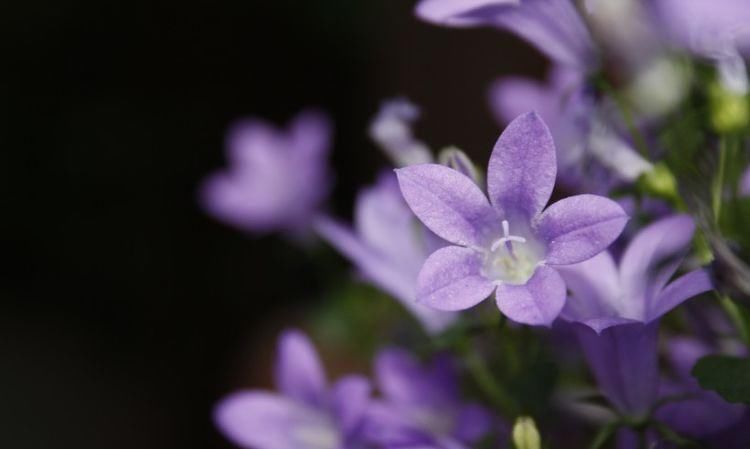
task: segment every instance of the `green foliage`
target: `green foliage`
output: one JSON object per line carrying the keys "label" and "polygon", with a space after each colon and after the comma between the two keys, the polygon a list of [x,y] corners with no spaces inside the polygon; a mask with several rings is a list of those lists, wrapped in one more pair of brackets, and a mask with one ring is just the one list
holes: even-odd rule
{"label": "green foliage", "polygon": [[729,356],[711,355],[700,359],[693,369],[692,374],[704,389],[715,391],[727,401],[750,404],[750,359]]}

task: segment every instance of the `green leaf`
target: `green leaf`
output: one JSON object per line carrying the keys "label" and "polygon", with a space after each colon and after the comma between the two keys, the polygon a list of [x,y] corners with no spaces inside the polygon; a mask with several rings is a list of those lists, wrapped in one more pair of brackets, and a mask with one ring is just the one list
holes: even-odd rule
{"label": "green leaf", "polygon": [[711,355],[700,359],[693,369],[692,374],[704,389],[714,391],[730,402],[750,404],[750,359],[716,355]]}

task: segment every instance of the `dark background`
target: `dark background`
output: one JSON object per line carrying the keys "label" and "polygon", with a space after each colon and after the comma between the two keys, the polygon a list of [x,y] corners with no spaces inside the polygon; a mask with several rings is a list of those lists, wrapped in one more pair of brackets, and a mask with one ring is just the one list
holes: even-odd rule
{"label": "dark background", "polygon": [[211,404],[233,387],[267,382],[275,332],[299,318],[300,310],[325,288],[307,254],[274,237],[252,238],[225,227],[205,216],[196,206],[195,193],[202,176],[223,164],[223,127],[237,117],[254,113],[281,124],[306,105],[318,105],[331,113],[337,126],[333,157],[338,177],[332,208],[348,217],[355,191],[372,180],[377,167],[385,162],[366,136],[367,124],[382,98],[404,94],[424,108],[417,134],[435,148],[455,143],[484,164],[499,129],[488,113],[485,96],[488,83],[500,74],[542,74],[545,64],[537,53],[509,36],[493,30],[449,30],[418,22],[412,15],[412,0],[148,1],[126,2],[31,0],[0,5],[0,112],[0,182],[2,255],[6,261],[0,275],[0,446],[4,448],[231,448],[210,425]]}

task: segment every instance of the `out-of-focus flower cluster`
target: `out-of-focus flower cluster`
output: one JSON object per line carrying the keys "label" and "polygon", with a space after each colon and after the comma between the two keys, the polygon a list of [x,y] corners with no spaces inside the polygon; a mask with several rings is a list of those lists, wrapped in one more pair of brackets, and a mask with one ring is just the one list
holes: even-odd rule
{"label": "out-of-focus flower cluster", "polygon": [[[746,170],[750,129],[750,100],[745,55],[750,54],[750,2],[741,0],[421,0],[415,14],[425,21],[454,28],[487,26],[515,34],[551,59],[552,67],[547,81],[514,77],[488,82],[489,110],[505,128],[480,168],[459,148],[447,147],[435,152],[412,131],[420,109],[403,98],[385,101],[373,119],[368,132],[392,163],[358,194],[351,223],[324,208],[334,180],[327,163],[332,125],[321,112],[302,112],[283,130],[256,119],[236,123],[227,136],[228,167],[207,178],[199,196],[207,213],[247,233],[315,234],[354,266],[357,278],[398,301],[424,331],[414,332],[408,319],[396,316],[385,324],[367,313],[348,314],[331,302],[336,321],[349,322],[349,330],[390,336],[371,357],[373,376],[348,375],[329,385],[312,342],[300,331],[287,331],[280,337],[275,372],[276,392],[253,390],[234,392],[219,402],[214,416],[219,429],[238,446],[255,449],[433,448],[597,448],[750,447],[750,360],[746,354],[750,338],[750,169]],[[356,308],[367,311],[373,300],[355,297]],[[377,333],[379,325],[393,332]]]}

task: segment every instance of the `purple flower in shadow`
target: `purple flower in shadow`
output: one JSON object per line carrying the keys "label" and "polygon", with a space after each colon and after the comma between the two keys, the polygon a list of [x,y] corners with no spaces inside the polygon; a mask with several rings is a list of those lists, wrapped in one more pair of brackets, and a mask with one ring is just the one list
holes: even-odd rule
{"label": "purple flower in shadow", "polygon": [[308,111],[299,114],[284,131],[258,119],[249,119],[238,122],[231,127],[226,138],[227,157],[230,166],[209,176],[201,188],[200,200],[205,210],[214,217],[237,228],[251,232],[285,231],[294,233],[303,231],[308,227],[320,204],[328,193],[330,185],[328,168],[326,162],[330,142],[331,126],[327,117],[318,112]]}
{"label": "purple flower in shadow", "polygon": [[489,412],[477,404],[462,402],[456,368],[449,356],[438,356],[430,364],[422,365],[409,353],[400,349],[390,348],[380,352],[375,361],[375,378],[383,399],[372,401],[367,414],[366,434],[371,441],[392,448],[412,448],[459,449],[475,443],[497,428],[495,420]]}
{"label": "purple flower in shadow", "polygon": [[660,396],[676,398],[681,396],[685,399],[671,401],[658,409],[656,417],[681,434],[693,438],[698,438],[707,436],[728,428],[741,419],[746,409],[744,405],[727,403],[715,392],[703,390],[697,381],[690,373],[697,360],[711,353],[711,348],[697,339],[683,337],[671,339],[668,343],[666,352],[670,360],[675,375],[675,379],[663,379],[659,387]]}
{"label": "purple flower in shadow", "polygon": [[629,415],[640,416],[648,412],[656,400],[659,377],[657,354],[658,319],[687,299],[713,288],[708,275],[702,268],[692,271],[670,282],[686,253],[693,235],[695,226],[691,218],[685,215],[675,215],[658,221],[639,232],[625,250],[618,268],[609,252],[605,252],[580,264],[559,269],[572,295],[567,302],[560,317],[576,324],[575,328],[587,359],[601,390],[618,410]]}
{"label": "purple flower in shadow", "polygon": [[360,434],[365,413],[368,406],[371,388],[367,379],[354,375],[344,377],[330,387],[326,384],[325,375],[316,352],[308,338],[300,331],[287,331],[280,337],[275,374],[275,380],[279,393],[259,390],[240,391],[230,394],[215,407],[214,416],[216,424],[224,435],[241,447],[252,449],[343,449],[360,447]]}
{"label": "purple flower in shadow", "polygon": [[472,180],[457,171],[435,164],[416,165],[396,170],[402,193],[414,213],[434,233],[453,244],[436,251],[427,259],[417,278],[417,301],[441,310],[461,310],[474,306],[495,292],[496,303],[503,314],[516,322],[534,325],[549,325],[562,310],[566,294],[565,284],[556,270],[559,266],[581,262],[599,253],[615,240],[626,224],[628,217],[619,205],[603,196],[579,195],[565,198],[544,209],[552,193],[556,175],[555,148],[549,131],[537,113],[529,113],[514,120],[500,136],[491,155],[487,177],[488,198]]}
{"label": "purple flower in shadow", "polygon": [[445,246],[445,242],[420,224],[401,196],[395,176],[392,172],[384,172],[378,179],[376,184],[361,191],[355,205],[354,229],[328,217],[319,217],[315,222],[315,231],[352,262],[367,281],[398,299],[420,322],[428,333],[441,332],[456,319],[456,314],[437,310],[416,302],[416,281],[420,269],[429,254],[436,249]]}
{"label": "purple flower in shadow", "polygon": [[527,41],[555,61],[563,65],[579,67],[582,71],[586,71],[597,64],[596,49],[590,34],[573,1],[569,0],[422,0],[417,4],[416,15],[423,20],[443,25],[454,26],[493,26],[510,31]]}

